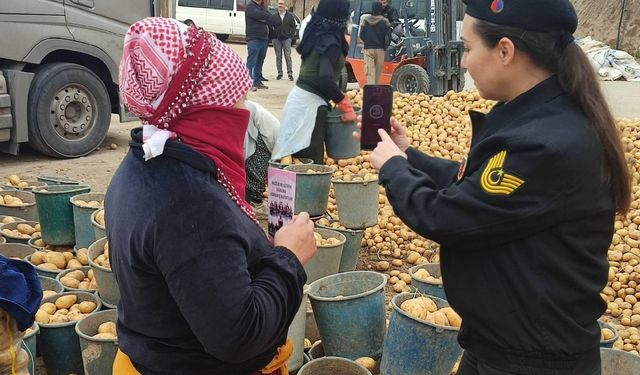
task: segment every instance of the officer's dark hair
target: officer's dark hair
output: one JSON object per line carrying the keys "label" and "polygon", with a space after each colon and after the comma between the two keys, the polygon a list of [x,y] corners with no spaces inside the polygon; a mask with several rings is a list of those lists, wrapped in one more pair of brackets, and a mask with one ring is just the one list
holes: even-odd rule
{"label": "officer's dark hair", "polygon": [[618,130],[613,117],[603,95],[597,78],[593,68],[584,53],[576,43],[572,42],[567,43],[564,32],[535,32],[512,27],[494,24],[476,18],[474,29],[487,47],[492,48],[496,46],[503,37],[511,40],[517,49],[525,53],[532,59],[533,63],[544,69],[557,74],[559,83],[571,99],[580,106],[594,127],[603,147],[604,159],[605,177],[613,193],[617,212],[624,214],[628,212],[631,199],[631,183],[630,176]]}

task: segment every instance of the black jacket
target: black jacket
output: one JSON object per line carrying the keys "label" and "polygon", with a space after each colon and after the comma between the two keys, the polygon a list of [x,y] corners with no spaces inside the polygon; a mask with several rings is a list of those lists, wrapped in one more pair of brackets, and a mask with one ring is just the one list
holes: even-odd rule
{"label": "black jacket", "polygon": [[385,17],[379,16],[370,16],[364,18],[361,24],[359,32],[359,36],[364,43],[364,49],[385,49],[389,46],[391,29],[389,22]]}
{"label": "black jacket", "polygon": [[245,33],[247,41],[256,40],[269,40],[269,26],[272,25],[271,15],[265,7],[256,3],[252,0],[247,0],[245,11],[245,18],[246,28]]}
{"label": "black jacket", "polygon": [[[381,168],[380,177],[394,210],[406,224],[420,234],[441,244],[441,268],[445,290],[450,304],[464,318],[459,337],[460,344],[484,361],[517,373],[548,374],[539,367],[568,370],[557,374],[582,374],[599,366],[599,346],[600,332],[597,320],[606,309],[600,294],[607,281],[608,272],[607,251],[612,237],[615,212],[612,194],[603,176],[603,151],[597,135],[582,111],[564,93],[554,76],[509,103],[499,103],[487,116],[472,111],[473,135],[466,169],[457,163],[425,155],[413,149],[407,150],[408,159],[393,157]],[[463,169],[460,181],[456,176]]]}
{"label": "black jacket", "polygon": [[393,6],[389,5],[385,8],[383,8],[382,15],[383,16],[391,23],[398,22],[399,20],[399,13]]}
{"label": "black jacket", "polygon": [[132,130],[131,148],[113,177],[106,195],[106,218],[112,268],[118,282],[121,298],[118,307],[118,345],[132,360],[140,372],[146,374],[249,374],[267,365],[286,338],[287,330],[302,299],[302,287],[307,279],[303,268],[293,253],[285,248],[272,248],[262,230],[240,210],[216,179],[214,165],[211,160],[178,141],[168,141],[163,154],[145,163],[141,146],[141,129]]}
{"label": "black jacket", "polygon": [[294,16],[288,11],[286,11],[284,18],[281,18],[279,12],[271,16],[271,21],[275,28],[275,39],[283,40],[290,39],[295,36],[296,30],[296,22]]}

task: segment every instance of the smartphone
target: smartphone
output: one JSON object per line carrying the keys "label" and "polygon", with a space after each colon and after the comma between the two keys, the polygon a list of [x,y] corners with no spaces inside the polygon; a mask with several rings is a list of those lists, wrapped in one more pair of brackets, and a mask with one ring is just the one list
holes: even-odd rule
{"label": "smartphone", "polygon": [[392,110],[393,90],[390,85],[365,85],[363,91],[363,103],[361,127],[361,148],[367,150],[373,150],[381,140],[377,129],[383,129],[390,134],[390,119]]}

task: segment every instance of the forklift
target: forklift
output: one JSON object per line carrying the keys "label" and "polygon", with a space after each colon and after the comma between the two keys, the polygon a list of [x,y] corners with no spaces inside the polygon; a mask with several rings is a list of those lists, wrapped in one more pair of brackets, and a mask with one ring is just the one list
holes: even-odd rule
{"label": "forklift", "polygon": [[[390,84],[395,91],[402,93],[423,93],[440,97],[450,90],[461,91],[464,87],[464,69],[460,66],[463,52],[463,44],[458,35],[464,15],[464,6],[461,0],[399,0],[399,9],[400,23],[393,26],[392,41],[385,54],[385,60],[379,84]],[[346,60],[346,68],[340,82],[344,89],[347,82],[357,82],[362,87],[367,84],[366,79],[363,52],[363,45],[358,40],[360,20],[371,11],[371,0],[357,0],[352,2],[353,22],[350,38],[349,51]]]}

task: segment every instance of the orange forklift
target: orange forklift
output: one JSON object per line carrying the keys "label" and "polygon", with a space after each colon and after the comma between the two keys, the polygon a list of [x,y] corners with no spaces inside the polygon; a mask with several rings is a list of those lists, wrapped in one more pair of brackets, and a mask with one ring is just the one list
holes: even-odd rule
{"label": "orange forklift", "polygon": [[[463,44],[458,36],[464,12],[463,0],[393,0],[390,5],[398,7],[400,20],[393,28],[391,43],[385,54],[385,60],[379,84],[391,84],[395,92],[407,93],[423,93],[438,96],[444,95],[448,90],[461,91],[464,86],[464,71],[460,63],[463,52]],[[353,25],[351,30],[349,51],[346,61],[346,66],[340,81],[342,88],[346,89],[347,82],[357,82],[361,88],[366,84],[365,66],[363,56],[363,44],[358,43],[358,35],[361,18],[370,13],[372,0],[356,0],[351,3]]]}

